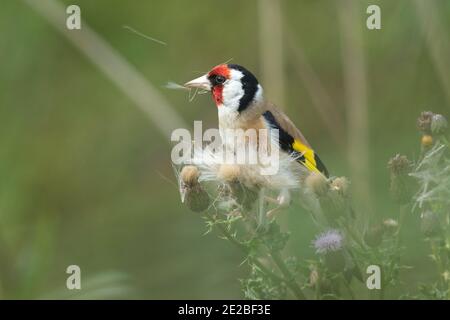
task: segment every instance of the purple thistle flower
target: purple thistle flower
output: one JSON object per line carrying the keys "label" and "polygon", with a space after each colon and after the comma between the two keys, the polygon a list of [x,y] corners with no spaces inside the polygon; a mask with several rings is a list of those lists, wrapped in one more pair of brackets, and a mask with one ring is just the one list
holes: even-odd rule
{"label": "purple thistle flower", "polygon": [[313,240],[313,245],[316,250],[316,254],[323,254],[331,252],[340,251],[343,247],[343,236],[339,230],[332,229],[318,235],[314,241]]}

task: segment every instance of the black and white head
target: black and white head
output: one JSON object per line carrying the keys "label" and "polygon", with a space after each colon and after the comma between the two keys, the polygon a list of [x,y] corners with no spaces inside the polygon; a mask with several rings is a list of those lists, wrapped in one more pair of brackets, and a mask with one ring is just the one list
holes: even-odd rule
{"label": "black and white head", "polygon": [[198,88],[210,91],[215,102],[220,112],[236,112],[241,113],[245,111],[250,107],[263,99],[263,91],[256,78],[252,73],[242,66],[234,64],[222,64],[213,68],[206,74],[200,77],[186,83],[184,87],[193,88]]}

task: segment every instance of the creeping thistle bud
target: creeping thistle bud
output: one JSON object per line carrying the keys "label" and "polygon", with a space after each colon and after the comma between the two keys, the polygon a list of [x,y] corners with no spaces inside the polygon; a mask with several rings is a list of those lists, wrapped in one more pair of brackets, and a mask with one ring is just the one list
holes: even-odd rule
{"label": "creeping thistle bud", "polygon": [[401,204],[407,203],[410,199],[412,195],[413,190],[412,185],[413,181],[408,174],[411,170],[412,166],[411,162],[405,156],[397,154],[397,155],[390,159],[388,163],[388,167],[390,170],[390,191],[392,198],[396,201]]}
{"label": "creeping thistle bud", "polygon": [[417,126],[420,131],[424,134],[427,135],[431,134],[431,128],[432,118],[434,114],[434,113],[429,111],[425,111],[421,113],[417,120]]}
{"label": "creeping thistle bud", "polygon": [[344,177],[335,178],[333,181],[329,182],[321,173],[315,172],[311,172],[307,177],[305,181],[306,186],[316,195],[319,201],[321,209],[329,222],[333,223],[336,219],[344,214],[348,208],[349,188],[349,181]]}
{"label": "creeping thistle bud", "polygon": [[328,180],[320,173],[316,172],[312,172],[305,178],[305,184],[308,189],[316,196],[319,201],[321,210],[324,214],[330,221],[334,221],[336,217],[340,216],[342,209],[342,197],[338,194],[337,190],[332,189],[330,185]]}
{"label": "creeping thistle bud", "polygon": [[390,191],[391,195],[394,200],[400,204],[405,204],[409,202],[411,198],[412,194],[412,180],[407,176],[393,176],[392,178],[391,176]]}
{"label": "creeping thistle bud", "polygon": [[323,255],[325,264],[328,270],[333,273],[337,273],[343,271],[345,267],[344,240],[342,234],[337,230],[332,229],[325,232],[317,236],[313,243],[317,253]]}
{"label": "creeping thistle bud", "polygon": [[334,299],[335,295],[337,294],[339,289],[335,283],[330,280],[326,278],[321,277],[320,279],[319,277],[318,290],[320,296],[327,297],[327,299]]}
{"label": "creeping thistle bud", "polygon": [[444,134],[447,129],[448,125],[447,119],[442,115],[440,114],[434,114],[432,118],[431,127],[431,132],[435,135],[440,135]]}
{"label": "creeping thistle bud", "polygon": [[333,273],[338,273],[344,271],[346,265],[345,256],[343,251],[336,251],[334,252],[330,252],[325,255],[325,264],[328,270]]}
{"label": "creeping thistle bud", "polygon": [[389,160],[388,165],[389,170],[390,168],[391,174],[392,175],[398,175],[396,176],[403,175],[407,175],[410,171],[412,166],[411,162],[407,157],[403,155],[397,154]]}
{"label": "creeping thistle bud", "polygon": [[335,284],[324,276],[325,275],[321,273],[314,267],[311,271],[309,277],[309,285],[316,290],[320,297],[327,296],[329,299],[337,293],[337,288]]}
{"label": "creeping thistle bud", "polygon": [[399,226],[398,221],[395,220],[391,218],[387,219],[386,218],[383,222],[383,227],[387,233],[392,234],[393,234],[396,232],[397,232]]}
{"label": "creeping thistle bud", "polygon": [[203,188],[200,184],[198,180],[200,176],[200,173],[197,167],[189,165],[184,167],[181,171],[179,185],[180,183],[180,190],[181,198],[182,202],[186,204],[192,211],[196,212],[200,212],[205,211],[208,207],[210,202],[210,198],[207,192]]}
{"label": "creeping thistle bud", "polygon": [[364,240],[367,245],[371,247],[376,247],[380,245],[382,241],[383,237],[383,235],[386,230],[382,225],[377,225],[370,227],[366,232],[364,236]]}
{"label": "creeping thistle bud", "polygon": [[323,212],[327,218],[329,222],[333,224],[336,219],[348,213],[350,208],[349,201],[350,192],[349,191],[349,182],[347,178],[343,177],[338,177],[331,182],[329,191],[326,197],[318,198]]}
{"label": "creeping thistle bud", "polygon": [[422,146],[425,150],[430,148],[433,144],[433,137],[430,135],[423,135],[421,139],[421,144]]}
{"label": "creeping thistle bud", "polygon": [[332,221],[344,214],[348,204],[348,199],[342,195],[338,189],[331,188],[329,192],[327,197],[322,198],[318,199],[322,209],[326,217]]}
{"label": "creeping thistle bud", "polygon": [[435,212],[431,211],[424,211],[421,215],[421,230],[423,234],[427,237],[432,237],[438,235],[442,229],[441,230],[441,225],[439,217]]}
{"label": "creeping thistle bud", "polygon": [[305,183],[308,188],[318,197],[323,197],[327,195],[329,188],[329,184],[325,176],[322,174],[318,172],[311,172],[306,178]]}
{"label": "creeping thistle bud", "polygon": [[337,177],[339,178],[335,178],[331,183],[331,189],[336,191],[337,193],[343,197],[348,198],[349,194],[349,187],[350,183],[348,179],[345,177]]}

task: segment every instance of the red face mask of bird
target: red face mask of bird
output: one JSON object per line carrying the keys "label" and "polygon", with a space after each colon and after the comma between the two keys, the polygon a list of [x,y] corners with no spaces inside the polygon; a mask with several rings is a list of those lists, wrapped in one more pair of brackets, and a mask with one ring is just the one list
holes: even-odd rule
{"label": "red face mask of bird", "polygon": [[218,108],[224,107],[231,111],[242,111],[248,104],[252,102],[256,95],[258,90],[262,91],[256,79],[253,75],[247,73],[238,66],[222,64],[213,68],[206,74],[200,77],[186,83],[184,86],[188,88],[196,88],[211,91],[214,100]]}

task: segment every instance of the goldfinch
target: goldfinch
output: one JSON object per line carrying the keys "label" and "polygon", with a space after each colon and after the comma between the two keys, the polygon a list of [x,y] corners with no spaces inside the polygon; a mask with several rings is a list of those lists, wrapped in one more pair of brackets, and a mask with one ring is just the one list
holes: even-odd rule
{"label": "goldfinch", "polygon": [[278,143],[278,148],[311,172],[319,172],[328,178],[328,172],[325,166],[317,154],[312,148],[301,132],[286,115],[273,104],[264,99],[263,89],[254,75],[244,67],[234,64],[221,64],[211,69],[208,73],[184,84],[188,88],[195,88],[210,91],[218,110],[219,129],[222,133],[223,129],[244,129],[278,129],[278,139],[274,143]]}

